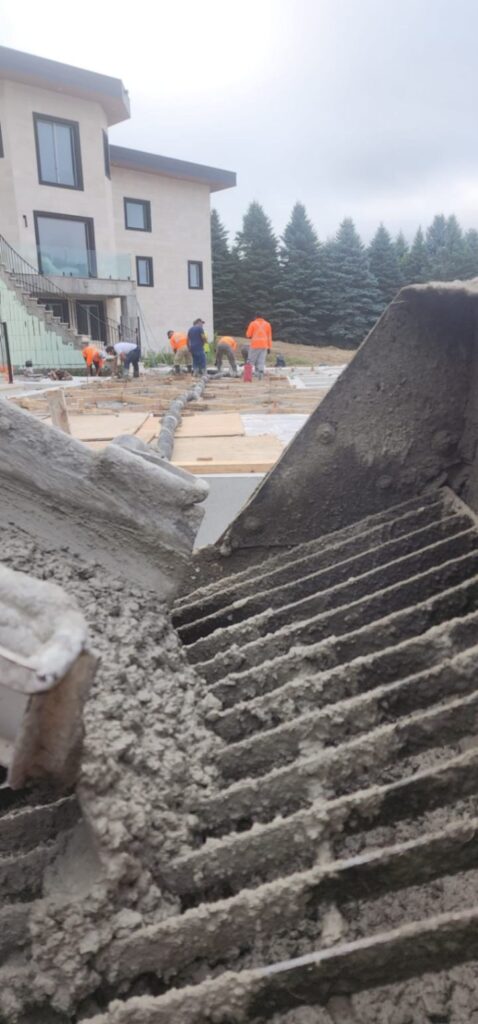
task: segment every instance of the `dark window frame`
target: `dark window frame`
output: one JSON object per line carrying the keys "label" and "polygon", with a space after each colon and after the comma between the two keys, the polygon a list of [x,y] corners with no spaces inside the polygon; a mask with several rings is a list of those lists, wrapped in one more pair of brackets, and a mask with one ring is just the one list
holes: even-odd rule
{"label": "dark window frame", "polygon": [[[75,300],[74,310],[76,325],[76,329],[79,334],[84,334],[93,340],[106,344],[107,340],[107,328],[105,312],[105,302],[101,299],[90,299],[84,298]],[[86,316],[86,323],[88,319],[86,312],[87,307],[93,307],[98,306],[98,317],[95,316],[99,329],[97,333],[99,333],[99,338],[94,338],[92,334],[85,332],[81,329],[84,325],[81,321],[82,316]]]}
{"label": "dark window frame", "polygon": [[4,150],[3,137],[1,128],[1,124],[0,126],[0,158],[4,158],[5,154]]}
{"label": "dark window frame", "polygon": [[[38,218],[47,218],[57,220],[78,221],[86,225],[87,246],[89,278],[97,278],[97,269],[96,250],[93,218],[58,213],[54,213],[50,211],[33,211],[39,272],[43,274],[41,259],[41,254],[40,237],[38,223]],[[67,277],[67,275],[58,275],[46,274],[47,277],[56,276],[63,276]]]}
{"label": "dark window frame", "polygon": [[[139,287],[154,287],[154,279],[153,262],[153,258],[149,256],[136,256],[136,282]],[[147,262],[149,267],[149,275],[150,279],[148,283],[141,282],[139,279],[139,261],[142,260]]]}
{"label": "dark window frame", "polygon": [[[81,155],[80,132],[80,127],[79,122],[58,117],[34,112],[33,114],[35,145],[37,162],[38,178],[40,184],[49,187],[63,188],[76,191],[84,191],[84,186]],[[38,121],[62,124],[74,129],[73,130],[73,162],[77,180],[77,184],[73,185],[43,180],[41,168],[40,149],[40,145],[38,133]]]}
{"label": "dark window frame", "polygon": [[38,297],[38,302],[56,315],[54,307],[61,307],[61,312],[60,316],[63,323],[65,323],[69,326],[71,325],[70,318],[69,303],[67,299],[59,299],[47,295]]}
{"label": "dark window frame", "polygon": [[[136,197],[124,197],[124,217],[125,229],[134,231],[151,232],[152,230],[151,207],[151,202],[148,200],[143,200]],[[134,227],[129,227],[127,221],[127,203],[133,203],[144,206],[145,212],[145,222],[146,226],[142,228]]]}
{"label": "dark window frame", "polygon": [[107,178],[111,180],[111,174],[110,157],[108,135],[106,130],[102,129],[103,143],[104,164],[105,168],[105,174]]}
{"label": "dark window frame", "polygon": [[[204,290],[203,265],[203,261],[197,260],[188,260],[188,285],[189,289],[194,290]],[[199,272],[200,284],[198,285],[191,284],[191,266],[195,266],[199,267]]]}

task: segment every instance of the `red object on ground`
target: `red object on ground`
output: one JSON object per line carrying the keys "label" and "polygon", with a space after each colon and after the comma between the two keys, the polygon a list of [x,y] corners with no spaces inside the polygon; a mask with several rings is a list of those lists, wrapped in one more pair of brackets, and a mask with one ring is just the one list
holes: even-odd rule
{"label": "red object on ground", "polygon": [[243,377],[243,382],[252,382],[253,374],[253,366],[249,363],[244,364]]}

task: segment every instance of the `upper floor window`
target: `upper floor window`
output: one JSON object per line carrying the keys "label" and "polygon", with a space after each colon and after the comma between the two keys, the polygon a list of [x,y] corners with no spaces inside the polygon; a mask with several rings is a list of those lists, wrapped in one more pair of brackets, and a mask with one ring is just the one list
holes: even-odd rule
{"label": "upper floor window", "polygon": [[105,171],[106,176],[110,179],[111,177],[110,161],[109,144],[107,132],[102,129],[104,159]]}
{"label": "upper floor window", "polygon": [[190,289],[203,289],[203,266],[202,261],[188,261],[188,284]]}
{"label": "upper floor window", "polygon": [[39,180],[41,184],[45,184],[76,189],[83,189],[83,184],[80,149],[79,126],[77,122],[69,121],[38,114],[34,114],[35,135]]}
{"label": "upper floor window", "polygon": [[124,198],[125,224],[126,229],[132,230],[151,231],[151,205],[149,201],[128,198]]}
{"label": "upper floor window", "polygon": [[153,261],[151,257],[144,257],[136,256],[136,278],[138,286],[153,287],[154,283],[153,272]]}

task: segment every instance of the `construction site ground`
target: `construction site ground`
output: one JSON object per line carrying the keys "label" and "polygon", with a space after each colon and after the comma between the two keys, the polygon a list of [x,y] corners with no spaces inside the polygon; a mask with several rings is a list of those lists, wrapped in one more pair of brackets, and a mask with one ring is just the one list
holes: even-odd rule
{"label": "construction site ground", "polygon": [[[324,396],[353,353],[339,349],[321,349],[310,346],[294,346],[279,342],[273,349],[284,353],[288,366],[284,369],[269,368],[263,380],[250,383],[226,375],[210,378],[202,398],[185,408],[182,423],[176,434],[172,462],[196,474],[249,473],[264,473],[274,465],[284,448]],[[138,379],[121,380],[108,378],[85,379],[79,387],[77,380],[52,386],[64,389],[71,434],[91,447],[99,450],[120,435],[133,434],[148,444],[154,442],[159,433],[162,418],[167,412],[171,402],[191,386],[191,376],[184,372],[177,376],[170,366],[145,371]],[[48,395],[51,388],[51,382],[17,380],[10,394],[13,401],[47,422],[52,422]],[[309,358],[305,370],[304,352]],[[297,362],[293,364],[296,348]]]}

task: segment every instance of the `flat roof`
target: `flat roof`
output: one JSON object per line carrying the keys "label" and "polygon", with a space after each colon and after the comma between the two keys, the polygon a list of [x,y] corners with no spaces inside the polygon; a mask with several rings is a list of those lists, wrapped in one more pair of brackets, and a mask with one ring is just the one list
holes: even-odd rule
{"label": "flat roof", "polygon": [[218,191],[236,186],[236,176],[235,172],[172,158],[115,145],[110,145],[110,160],[114,165],[133,170],[162,175],[208,185],[211,192]]}
{"label": "flat roof", "polygon": [[121,79],[108,76],[6,47],[0,45],[0,78],[6,79],[50,89],[58,92],[76,96],[100,103],[106,113],[109,126],[130,118],[130,106],[129,97]]}

